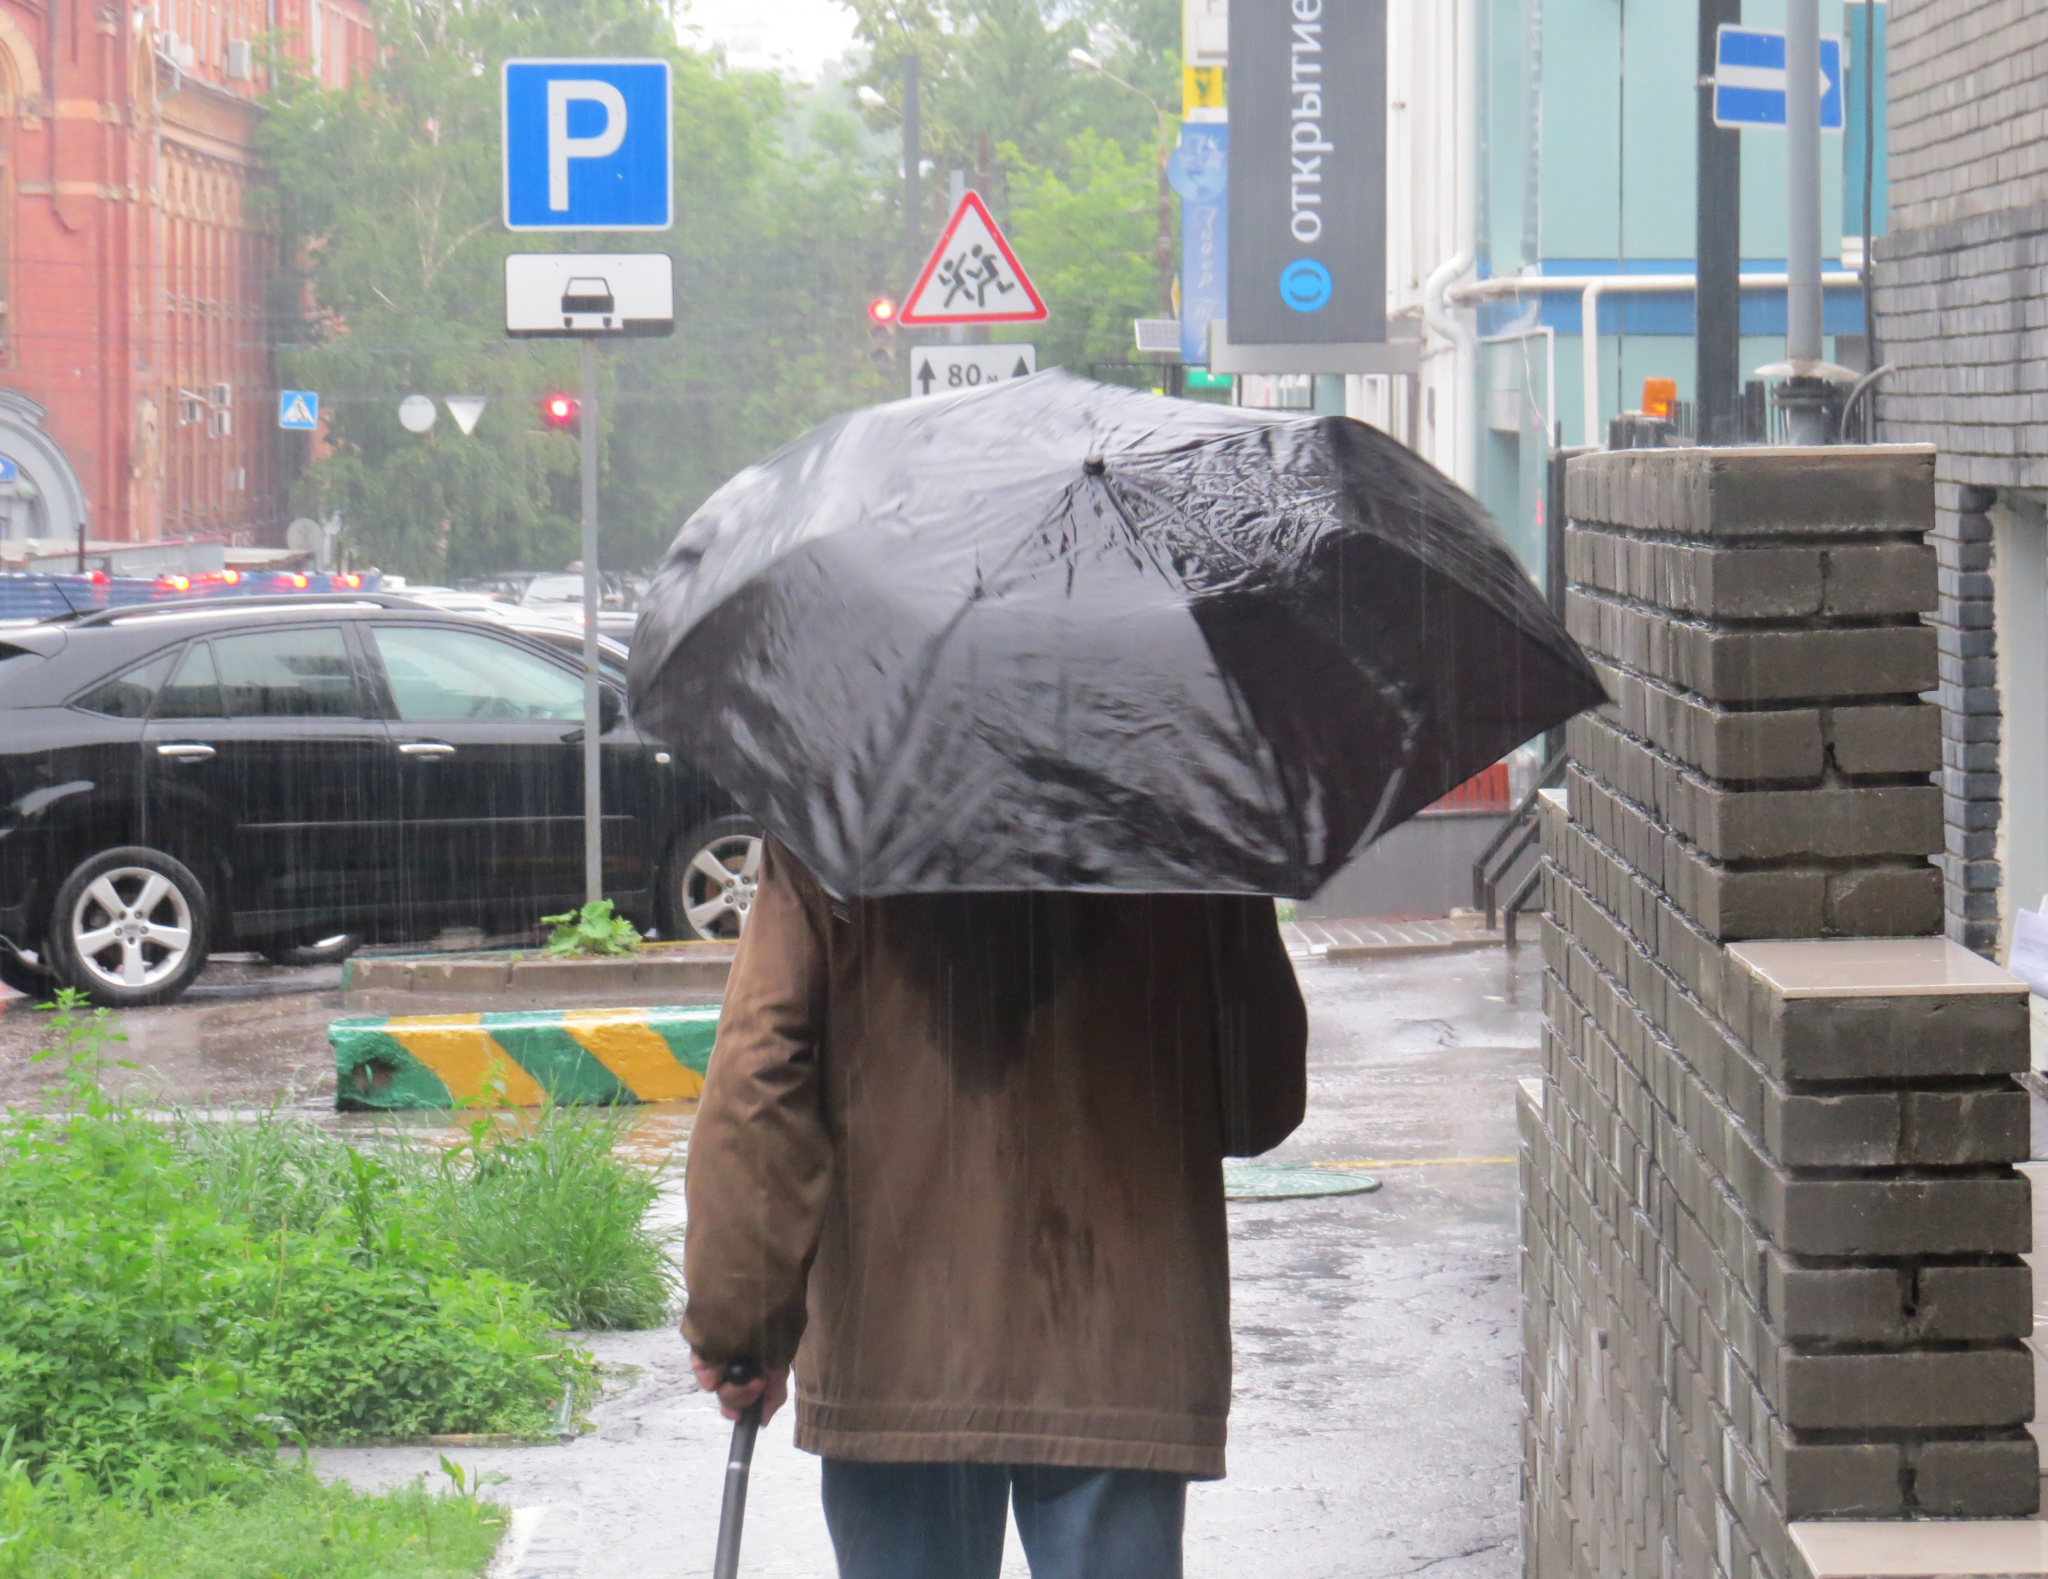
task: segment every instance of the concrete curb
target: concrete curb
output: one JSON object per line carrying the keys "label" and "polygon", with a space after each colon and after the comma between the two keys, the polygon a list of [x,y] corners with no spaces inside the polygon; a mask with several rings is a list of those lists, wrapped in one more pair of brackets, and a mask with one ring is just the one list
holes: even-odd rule
{"label": "concrete curb", "polygon": [[1353,962],[1471,951],[1503,945],[1503,932],[1484,929],[1477,916],[1463,913],[1442,919],[1392,920],[1368,919],[1332,920],[1310,919],[1284,923],[1281,929],[1290,957],[1299,960]]}
{"label": "concrete curb", "polygon": [[505,1535],[487,1571],[488,1579],[577,1579],[582,1567],[582,1509],[555,1503],[512,1509]]}
{"label": "concrete curb", "polygon": [[724,987],[734,953],[731,945],[699,944],[613,959],[553,959],[542,956],[405,956],[350,959],[344,967],[342,991],[382,990],[445,995],[491,996],[515,993],[682,991],[719,991]]}
{"label": "concrete curb", "polygon": [[331,1022],[327,1035],[336,1059],[336,1108],[345,1111],[387,1111],[447,1107],[458,1101],[492,1097],[510,1106],[538,1106],[550,1097],[564,1104],[611,1104],[691,1099],[700,1094],[719,1018],[717,1006],[508,1011],[495,1013],[349,1017]]}

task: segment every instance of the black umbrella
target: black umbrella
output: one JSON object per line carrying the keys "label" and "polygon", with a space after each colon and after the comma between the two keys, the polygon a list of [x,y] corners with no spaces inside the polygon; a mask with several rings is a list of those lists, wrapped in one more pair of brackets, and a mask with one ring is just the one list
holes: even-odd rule
{"label": "black umbrella", "polygon": [[1348,418],[1296,417],[1169,399],[1049,372],[955,397],[903,401],[836,417],[731,479],[684,525],[643,601],[630,664],[634,716],[710,773],[840,896],[1034,888],[1312,894],[1361,847],[1520,743],[1603,699],[1592,670],[1472,499],[1391,438]]}

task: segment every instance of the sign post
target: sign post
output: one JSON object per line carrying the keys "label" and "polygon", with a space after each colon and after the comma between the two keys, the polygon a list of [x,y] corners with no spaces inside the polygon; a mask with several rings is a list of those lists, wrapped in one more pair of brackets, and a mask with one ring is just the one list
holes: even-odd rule
{"label": "sign post", "polygon": [[[504,222],[512,230],[667,230],[673,223],[671,84],[666,60],[506,60],[502,77]],[[602,714],[599,672],[599,613],[602,602],[598,551],[596,339],[608,335],[673,333],[672,262],[667,254],[639,255],[526,255],[507,258],[507,334],[519,338],[579,338],[581,480],[585,682],[583,739],[586,903],[602,900]]]}

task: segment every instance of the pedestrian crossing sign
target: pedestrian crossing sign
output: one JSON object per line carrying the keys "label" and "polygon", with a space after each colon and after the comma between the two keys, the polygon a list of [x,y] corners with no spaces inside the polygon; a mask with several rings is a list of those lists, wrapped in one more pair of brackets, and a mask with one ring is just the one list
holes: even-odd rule
{"label": "pedestrian crossing sign", "polygon": [[897,321],[906,325],[966,325],[1043,321],[1050,314],[977,192],[966,191],[907,298]]}
{"label": "pedestrian crossing sign", "polygon": [[279,394],[278,425],[281,430],[314,431],[318,425],[319,397],[318,392],[295,390],[281,390]]}

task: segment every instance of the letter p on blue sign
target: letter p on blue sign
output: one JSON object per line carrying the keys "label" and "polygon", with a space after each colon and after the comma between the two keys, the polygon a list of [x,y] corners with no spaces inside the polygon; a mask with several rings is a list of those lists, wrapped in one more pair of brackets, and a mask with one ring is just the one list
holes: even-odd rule
{"label": "letter p on blue sign", "polygon": [[507,60],[503,72],[504,219],[509,230],[665,230],[673,224],[670,67],[664,60]]}

